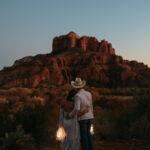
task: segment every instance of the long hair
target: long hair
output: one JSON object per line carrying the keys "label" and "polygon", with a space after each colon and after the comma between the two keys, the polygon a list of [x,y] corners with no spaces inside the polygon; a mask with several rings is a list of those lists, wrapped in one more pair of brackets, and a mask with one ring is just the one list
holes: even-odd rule
{"label": "long hair", "polygon": [[77,92],[77,91],[73,89],[73,90],[70,91],[67,97],[67,101],[73,101],[73,99],[75,95]]}

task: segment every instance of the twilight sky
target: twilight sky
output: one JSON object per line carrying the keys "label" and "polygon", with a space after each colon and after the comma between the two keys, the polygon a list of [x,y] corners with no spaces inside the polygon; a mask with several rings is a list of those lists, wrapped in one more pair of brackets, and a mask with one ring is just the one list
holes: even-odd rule
{"label": "twilight sky", "polygon": [[123,56],[124,59],[133,60],[137,60],[146,64],[150,65],[150,0],[0,0],[0,70],[5,66],[9,66],[13,64],[15,60],[19,59],[26,56],[39,54],[43,54],[51,52],[52,48],[52,39],[56,36],[66,34],[71,31],[75,32],[81,36],[86,35],[91,36],[95,36],[99,40],[104,39],[112,43],[112,45],[115,49],[117,54]]}

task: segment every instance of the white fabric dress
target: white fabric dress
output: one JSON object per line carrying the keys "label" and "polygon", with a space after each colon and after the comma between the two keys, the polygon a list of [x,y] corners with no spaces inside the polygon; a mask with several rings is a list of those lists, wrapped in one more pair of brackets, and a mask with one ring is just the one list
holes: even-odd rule
{"label": "white fabric dress", "polygon": [[64,140],[61,145],[61,150],[79,150],[80,142],[80,134],[78,121],[77,114],[71,119],[67,120],[66,121],[65,116],[68,114],[62,109],[64,108],[60,108],[60,112],[59,125],[63,127],[64,127],[66,134],[66,136]]}

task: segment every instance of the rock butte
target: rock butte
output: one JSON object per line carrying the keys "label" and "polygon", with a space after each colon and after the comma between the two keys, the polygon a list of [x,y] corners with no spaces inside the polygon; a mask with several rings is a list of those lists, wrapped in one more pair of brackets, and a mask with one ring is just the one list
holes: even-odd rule
{"label": "rock butte", "polygon": [[83,51],[87,51],[90,50],[95,52],[108,53],[113,55],[115,54],[115,50],[113,49],[111,44],[104,40],[103,40],[100,42],[94,37],[85,36],[81,37],[75,33],[73,32],[71,32],[66,35],[61,36],[57,37],[56,36],[53,40],[53,51],[57,51],[63,49],[75,48],[79,48],[83,50]]}
{"label": "rock butte", "polygon": [[53,39],[52,52],[48,54],[38,55],[33,57],[29,56],[16,61],[13,66],[9,67],[4,67],[4,69],[0,71],[0,87],[3,88],[3,87],[8,88],[16,86],[34,87],[46,85],[47,86],[53,84],[60,85],[69,84],[71,80],[78,76],[84,78],[89,86],[102,87],[138,87],[136,86],[145,87],[150,87],[150,70],[147,65],[133,61],[124,60],[121,56],[116,55],[114,49],[110,43],[104,40],[99,42],[95,37],[85,36],[80,37],[80,36],[73,32],[71,32],[66,35],[59,36]]}

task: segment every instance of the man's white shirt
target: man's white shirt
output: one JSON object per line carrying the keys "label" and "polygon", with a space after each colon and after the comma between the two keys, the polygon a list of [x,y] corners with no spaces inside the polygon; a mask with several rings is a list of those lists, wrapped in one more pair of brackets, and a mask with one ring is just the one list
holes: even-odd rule
{"label": "man's white shirt", "polygon": [[83,89],[81,89],[81,91],[80,89],[76,95],[75,94],[74,101],[74,108],[72,112],[71,112],[69,116],[72,117],[77,113],[77,112],[82,111],[86,109],[88,106],[89,111],[77,119],[79,120],[83,120],[92,119],[94,118],[93,111],[92,97],[91,93]]}

